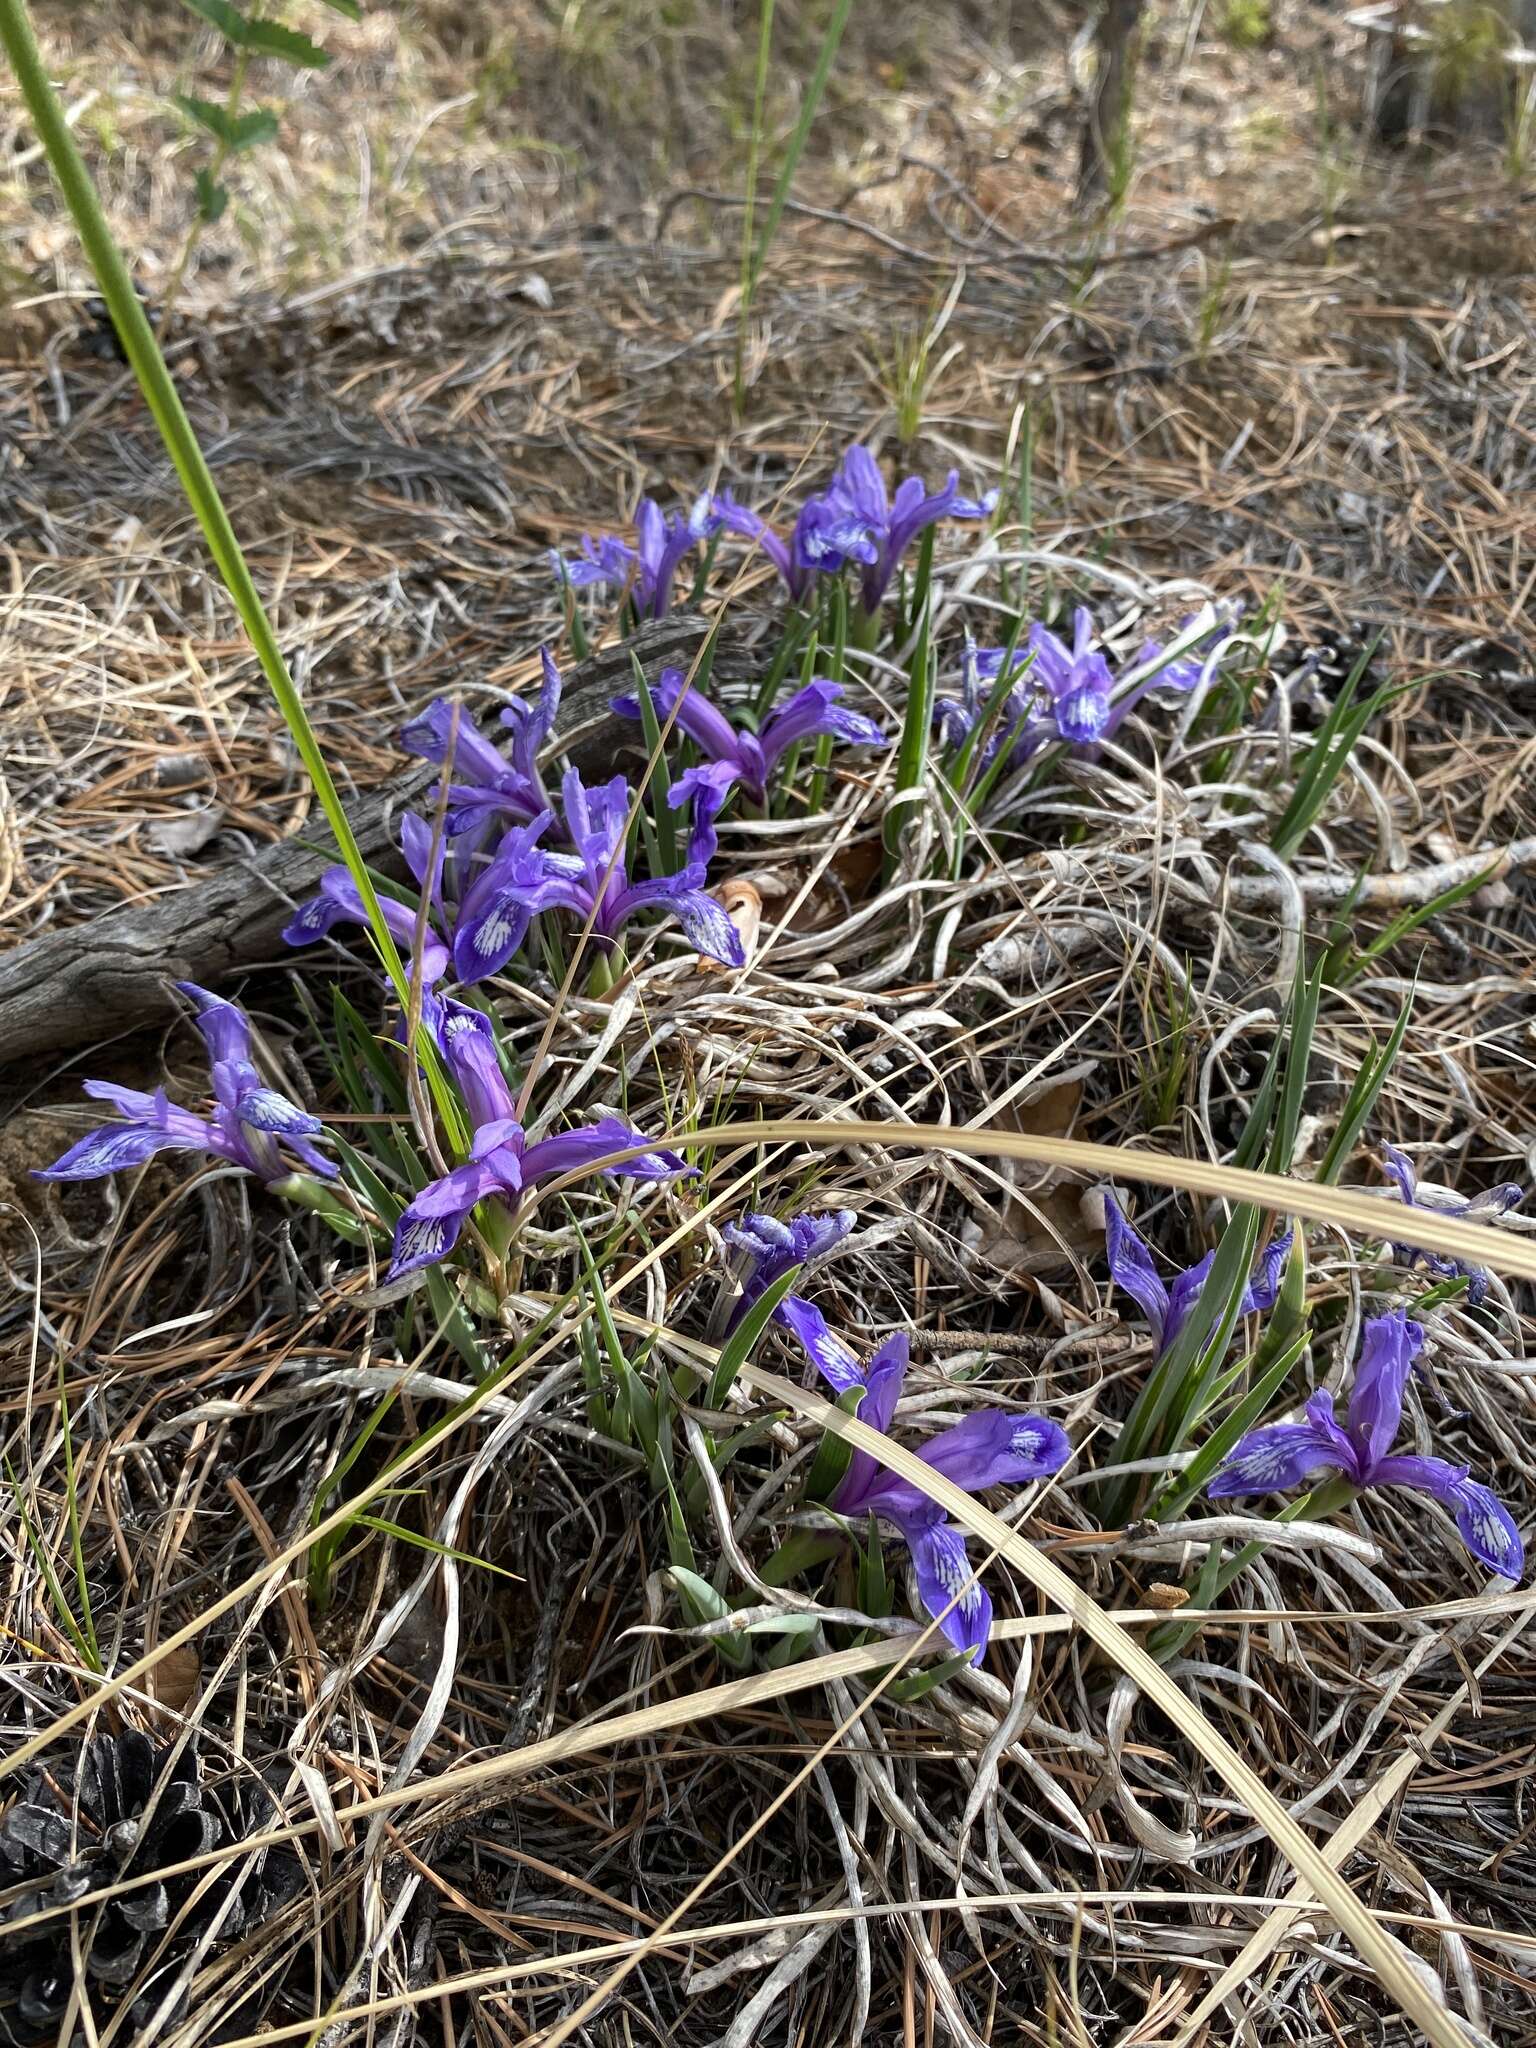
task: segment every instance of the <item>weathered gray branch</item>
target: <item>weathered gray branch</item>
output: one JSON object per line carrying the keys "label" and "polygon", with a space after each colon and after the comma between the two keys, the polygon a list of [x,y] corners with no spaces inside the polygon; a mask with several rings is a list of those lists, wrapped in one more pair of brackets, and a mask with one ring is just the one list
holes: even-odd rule
{"label": "weathered gray branch", "polygon": [[[338,858],[322,820],[309,827],[309,844],[286,840],[153,902],[109,912],[84,925],[45,933],[0,958],[0,1065],[110,1037],[162,1013],[167,982],[184,978],[213,986],[280,950],[280,934],[295,901],[314,892],[323,871]],[[637,730],[608,712],[607,699],[631,683],[631,649],[640,657],[650,680],[666,665],[688,666],[708,631],[704,620],[686,613],[648,625],[631,641],[600,652],[569,669],[554,738],[586,776],[610,775],[620,747],[634,742]],[[416,762],[385,788],[368,792],[346,808],[368,864],[385,873],[402,873],[395,842],[399,812],[432,788],[437,770]]]}

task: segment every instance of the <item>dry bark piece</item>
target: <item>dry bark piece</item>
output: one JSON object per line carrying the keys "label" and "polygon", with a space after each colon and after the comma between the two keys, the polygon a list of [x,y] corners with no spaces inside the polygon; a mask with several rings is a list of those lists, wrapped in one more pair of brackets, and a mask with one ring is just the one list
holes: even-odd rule
{"label": "dry bark piece", "polygon": [[[282,951],[280,935],[295,902],[314,892],[322,873],[338,859],[322,820],[310,826],[308,842],[283,840],[235,866],[218,869],[178,892],[102,915],[85,925],[45,933],[0,958],[0,1066],[118,1035],[161,1013],[167,982],[186,979],[213,986]],[[620,751],[635,744],[636,728],[608,711],[608,698],[631,686],[633,653],[653,683],[664,666],[688,667],[703,645],[709,625],[697,615],[681,614],[644,626],[636,636],[570,667],[553,740],[589,779],[613,774]],[[385,786],[354,799],[345,809],[366,862],[387,875],[403,874],[396,844],[398,814],[434,785],[437,769],[417,762]],[[725,676],[731,664],[722,652],[715,673]]]}

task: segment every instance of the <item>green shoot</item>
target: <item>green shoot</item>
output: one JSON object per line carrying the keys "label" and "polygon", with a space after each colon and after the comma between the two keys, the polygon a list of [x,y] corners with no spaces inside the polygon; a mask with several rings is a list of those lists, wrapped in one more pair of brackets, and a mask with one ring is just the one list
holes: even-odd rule
{"label": "green shoot", "polygon": [[761,0],[758,78],[748,176],[747,219],[743,237],[743,261],[737,331],[735,393],[737,418],[744,410],[744,365],[746,337],[756,290],[852,9],[852,0],[836,0],[812,74],[804,90],[798,120],[789,142],[761,229],[754,245],[751,236],[769,39],[773,10],[772,0]]}
{"label": "green shoot", "polygon": [[1354,703],[1357,687],[1377,644],[1374,639],[1358,658],[1311,747],[1286,808],[1271,829],[1270,844],[1282,860],[1291,858],[1316,822],[1357,741],[1380,710],[1418,685],[1411,681],[1381,686],[1363,705]]}
{"label": "green shoot", "polygon": [[742,1366],[747,1360],[779,1304],[791,1289],[801,1270],[797,1267],[777,1278],[756,1301],[722,1346],[708,1389],[707,1406],[718,1409],[722,1407]]}
{"label": "green shoot", "polygon": [[8,1459],[5,1464],[6,1477],[16,1503],[25,1539],[37,1565],[60,1625],[73,1643],[82,1665],[98,1674],[103,1670],[87,1603],[84,1615],[84,1628],[77,1622],[64,1593],[47,1546],[31,1517],[24,1492]]}
{"label": "green shoot", "polygon": [[1497,860],[1474,876],[1452,885],[1424,904],[1403,911],[1389,923],[1382,933],[1364,947],[1355,949],[1346,941],[1330,955],[1330,981],[1335,988],[1345,988],[1397,944],[1427,923],[1474,895],[1495,876],[1498,866]]}
{"label": "green shoot", "polygon": [[745,408],[745,355],[754,285],[754,226],[759,166],[762,145],[775,0],[760,0],[758,45],[754,87],[753,115],[748,143],[736,333],[733,389],[736,418],[742,418]]}

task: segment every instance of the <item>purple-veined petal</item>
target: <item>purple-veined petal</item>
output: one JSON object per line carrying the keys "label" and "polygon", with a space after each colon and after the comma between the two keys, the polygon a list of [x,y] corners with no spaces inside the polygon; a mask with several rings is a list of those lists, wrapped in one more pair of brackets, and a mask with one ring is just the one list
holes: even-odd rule
{"label": "purple-veined petal", "polygon": [[[479,1197],[475,1195],[464,1206],[439,1210],[422,1209],[420,1196],[403,1212],[395,1227],[389,1278],[396,1278],[442,1260],[455,1246],[465,1221]],[[484,1169],[477,1165],[471,1171],[482,1173]],[[495,1185],[492,1181],[485,1191],[490,1193]],[[463,1174],[468,1170],[461,1168],[456,1172]]]}
{"label": "purple-veined petal", "polygon": [[323,1128],[319,1118],[301,1109],[278,1091],[259,1085],[241,1091],[233,1108],[240,1121],[258,1130],[275,1134],[312,1136]]}
{"label": "purple-veined petal", "polygon": [[1348,1405],[1348,1430],[1360,1453],[1365,1480],[1369,1484],[1378,1462],[1387,1455],[1400,1427],[1404,1392],[1416,1357],[1424,1342],[1424,1330],[1400,1309],[1366,1321]]}
{"label": "purple-veined petal", "polygon": [[285,943],[296,946],[308,945],[328,934],[338,921],[356,921],[356,913],[333,894],[321,892],[298,905],[281,934]]}
{"label": "purple-veined petal", "polygon": [[526,825],[513,828],[504,835],[492,860],[470,886],[461,902],[453,933],[453,961],[458,978],[467,984],[497,972],[521,945],[533,913],[557,905],[587,907],[582,865],[572,858],[552,855],[535,844],[553,816],[546,810]]}
{"label": "purple-veined petal", "polygon": [[919,1448],[918,1456],[971,1493],[999,1484],[1024,1484],[1054,1475],[1071,1456],[1071,1443],[1062,1427],[1052,1419],[997,1410],[980,1410],[967,1415],[958,1425],[933,1437]]}
{"label": "purple-veined petal", "polygon": [[832,704],[825,713],[821,730],[848,745],[867,746],[887,746],[891,744],[890,735],[875,721],[840,704]]}
{"label": "purple-veined petal", "polygon": [[141,1166],[163,1149],[203,1149],[217,1151],[210,1128],[208,1144],[201,1146],[184,1134],[136,1121],[104,1125],[84,1135],[49,1167],[34,1170],[34,1178],[45,1181],[91,1180]]}
{"label": "purple-veined petal", "polygon": [[1240,1314],[1262,1313],[1273,1308],[1279,1292],[1283,1271],[1293,1240],[1293,1232],[1288,1230],[1279,1237],[1271,1241],[1260,1257],[1258,1272],[1250,1281],[1240,1304]]}
{"label": "purple-veined petal", "polygon": [[1154,1347],[1163,1349],[1170,1302],[1168,1290],[1156,1271],[1149,1247],[1128,1221],[1113,1194],[1106,1190],[1103,1197],[1106,1223],[1106,1249],[1112,1282],[1135,1301],[1151,1325]]}
{"label": "purple-veined petal", "polygon": [[[645,1134],[615,1117],[605,1117],[583,1128],[554,1134],[528,1147],[523,1157],[526,1182],[597,1168],[613,1176],[659,1181],[695,1173],[676,1153],[651,1146]],[[613,1156],[639,1144],[649,1149],[628,1160],[614,1160]]]}
{"label": "purple-veined petal", "polygon": [[956,1649],[969,1654],[973,1663],[979,1660],[989,1637],[993,1607],[985,1588],[973,1574],[966,1552],[964,1531],[941,1520],[904,1523],[902,1532],[913,1562],[919,1594],[930,1615],[942,1618],[941,1631]]}
{"label": "purple-veined petal", "polygon": [[740,969],[746,960],[740,936],[722,905],[697,885],[703,881],[702,871],[692,865],[674,876],[661,877],[628,886],[610,900],[608,928],[615,932],[634,915],[652,909],[672,912],[694,949],[728,966]]}
{"label": "purple-veined petal", "polygon": [[1487,1486],[1470,1478],[1466,1468],[1435,1457],[1408,1454],[1381,1459],[1371,1481],[1376,1486],[1396,1485],[1425,1493],[1449,1507],[1467,1549],[1488,1571],[1516,1581],[1524,1574],[1524,1545],[1512,1517]]}
{"label": "purple-veined petal", "polygon": [[746,965],[742,938],[724,908],[714,897],[701,890],[681,891],[670,900],[669,906],[689,943],[699,952],[729,967],[738,969]]}
{"label": "purple-veined petal", "polygon": [[852,1349],[831,1331],[820,1309],[801,1297],[789,1293],[779,1304],[774,1316],[798,1341],[815,1367],[838,1395],[865,1384],[863,1371]]}
{"label": "purple-veined petal", "polygon": [[251,1032],[249,1020],[238,1006],[189,981],[175,983],[176,988],[194,1003],[197,1013],[194,1021],[213,1061],[249,1061],[251,1054]]}
{"label": "purple-veined petal", "polygon": [[[1158,1347],[1160,1352],[1171,1347],[1180,1334],[1202,1291],[1214,1261],[1214,1251],[1206,1254],[1193,1266],[1183,1270],[1174,1277],[1169,1288],[1169,1305]],[[1216,1320],[1214,1313],[1209,1320],[1213,1328]]]}
{"label": "purple-veined petal", "polygon": [[465,1220],[479,1201],[499,1191],[498,1175],[486,1161],[470,1161],[421,1190],[396,1223],[390,1272],[391,1279],[441,1260],[454,1248]]}
{"label": "purple-veined petal", "polygon": [[1398,1147],[1389,1143],[1383,1143],[1381,1149],[1385,1171],[1396,1186],[1404,1204],[1414,1206],[1417,1190],[1417,1176],[1415,1167],[1409,1156]]}
{"label": "purple-veined petal", "polygon": [[1055,721],[1062,738],[1073,745],[1094,745],[1105,737],[1111,726],[1112,706],[1107,685],[1091,679],[1075,683],[1055,705]]}
{"label": "purple-veined petal", "polygon": [[1314,1421],[1294,1424],[1282,1423],[1253,1430],[1240,1439],[1212,1477],[1206,1488],[1209,1499],[1220,1499],[1294,1490],[1319,1471],[1336,1470],[1355,1477],[1346,1454],[1349,1448]]}
{"label": "purple-veined petal", "polygon": [[509,887],[479,904],[472,915],[462,916],[455,927],[452,956],[455,974],[466,986],[498,973],[521,947],[533,914],[526,901]]}
{"label": "purple-veined petal", "polygon": [[1486,1486],[1469,1478],[1461,1481],[1457,1489],[1453,1509],[1456,1525],[1469,1552],[1491,1572],[1516,1582],[1523,1577],[1525,1556],[1523,1542],[1513,1518]]}
{"label": "purple-veined petal", "polygon": [[[885,1340],[868,1359],[861,1376],[866,1390],[856,1412],[859,1420],[888,1435],[909,1365],[909,1340],[906,1331],[897,1331]],[[877,1504],[876,1496],[882,1494],[890,1477],[874,1454],[856,1446],[832,1504],[841,1514],[856,1515]],[[923,1503],[914,1510],[920,1517]]]}
{"label": "purple-veined petal", "polygon": [[500,1064],[494,1032],[489,1018],[475,1008],[451,1001],[444,1002],[437,1034],[442,1052],[463,1098],[473,1126],[478,1129],[514,1117],[514,1100]]}

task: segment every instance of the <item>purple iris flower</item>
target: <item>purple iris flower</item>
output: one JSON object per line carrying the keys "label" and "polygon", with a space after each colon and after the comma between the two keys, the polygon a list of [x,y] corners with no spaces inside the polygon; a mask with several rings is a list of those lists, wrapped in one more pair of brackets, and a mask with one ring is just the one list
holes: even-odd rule
{"label": "purple iris flower", "polygon": [[593,542],[590,536],[582,536],[582,558],[568,562],[553,554],[555,571],[574,587],[629,584],[638,614],[659,619],[670,610],[678,567],[694,544],[713,535],[723,523],[707,492],[697,497],[685,515],[664,516],[659,504],[650,497],[642,498],[636,512],[637,546],[634,550],[610,535]]}
{"label": "purple iris flower", "polygon": [[1468,1469],[1434,1457],[1389,1454],[1401,1421],[1404,1392],[1425,1333],[1422,1327],[1397,1310],[1366,1322],[1344,1426],[1336,1421],[1332,1394],[1316,1390],[1305,1404],[1306,1422],[1275,1424],[1252,1431],[1238,1441],[1207,1487],[1208,1496],[1217,1499],[1294,1490],[1320,1472],[1335,1472],[1359,1489],[1398,1485],[1425,1493],[1449,1508],[1470,1554],[1489,1571],[1513,1581],[1523,1576],[1524,1547],[1513,1519],[1487,1487],[1469,1478]]}
{"label": "purple iris flower", "polygon": [[676,874],[635,883],[629,882],[623,852],[632,798],[622,775],[590,790],[574,767],[566,772],[562,787],[566,831],[575,853],[549,851],[529,843],[506,863],[499,857],[475,886],[473,907],[467,897],[455,937],[455,964],[462,980],[474,978],[463,970],[479,956],[483,943],[492,954],[500,951],[502,923],[553,909],[567,909],[585,922],[591,917],[593,934],[600,943],[610,944],[630,917],[647,910],[671,911],[696,950],[735,968],[745,964],[741,940],[722,904],[705,892],[706,866],[701,854],[714,837],[707,823],[695,840],[688,863]]}
{"label": "purple iris flower", "polygon": [[[1008,652],[1006,648],[977,648],[968,636],[962,659],[961,696],[937,698],[932,715],[944,745],[958,748],[966,741],[983,718]],[[978,766],[986,767],[1006,748],[1010,753],[1010,767],[1019,767],[1047,740],[1047,723],[1035,695],[1027,686],[1029,655],[1028,648],[1015,650],[1012,667],[1014,682],[1000,706]]]}
{"label": "purple iris flower", "polygon": [[250,1024],[241,1008],[188,981],[175,986],[197,1006],[196,1024],[209,1052],[215,1105],[209,1117],[201,1117],[170,1103],[162,1088],[150,1093],[97,1080],[84,1083],[85,1094],[114,1104],[123,1119],[88,1132],[48,1168],[35,1171],[38,1179],[53,1181],[94,1179],[139,1166],[164,1149],[206,1152],[246,1170],[271,1187],[293,1177],[294,1168],[280,1156],[279,1141],[313,1173],[334,1178],[337,1169],[308,1140],[322,1130],[321,1122],[263,1083],[253,1063]]}
{"label": "purple iris flower", "polygon": [[[516,1116],[514,1099],[502,1070],[491,1024],[481,1012],[449,1000],[442,1004],[434,1019],[443,1056],[460,1090],[474,1128],[468,1160],[418,1193],[396,1223],[390,1277],[395,1278],[443,1259],[454,1248],[466,1219],[479,1202],[493,1198],[515,1212],[537,1182],[591,1167],[626,1148],[647,1142],[643,1135],[617,1117],[605,1117],[582,1129],[560,1133],[530,1144]],[[600,1168],[614,1177],[662,1180],[696,1172],[672,1151],[648,1150],[635,1158]]]}
{"label": "purple iris flower", "polygon": [[980,519],[988,516],[998,502],[996,491],[977,501],[962,497],[953,470],[940,491],[928,494],[920,478],[908,477],[890,498],[879,466],[868,450],[857,443],[848,449],[827,490],[810,498],[801,509],[787,544],[757,515],[726,494],[714,498],[713,511],[728,531],[753,539],[772,562],[795,601],[803,600],[815,575],[836,573],[852,563],[861,569],[861,603],[866,613],[874,613],[883,599],[907,548],[919,533],[943,518]]}
{"label": "purple iris flower", "polygon": [[[408,813],[401,820],[401,845],[409,871],[428,899],[429,913],[421,966],[423,983],[429,988],[443,977],[451,963],[458,981],[469,984],[498,972],[521,946],[533,913],[505,888],[509,880],[524,874],[540,837],[554,819],[549,810],[504,834],[491,860],[474,872],[464,863],[463,887],[456,896],[445,888],[446,849],[441,840],[432,859],[433,828],[424,819]],[[319,894],[300,905],[281,936],[291,945],[309,944],[341,922],[367,924],[366,908],[347,868],[337,865],[323,873]],[[408,953],[414,942],[417,912],[409,906],[382,894],[379,899],[383,919],[399,947]]]}
{"label": "purple iris flower", "polygon": [[[1150,1249],[1126,1218],[1112,1192],[1103,1191],[1106,1226],[1106,1248],[1112,1281],[1136,1302],[1151,1325],[1155,1354],[1159,1358],[1168,1351],[1184,1326],[1214,1261],[1214,1251],[1176,1275],[1169,1287],[1157,1272]],[[1293,1239],[1289,1230],[1269,1244],[1260,1257],[1258,1277],[1251,1280],[1242,1297],[1240,1314],[1263,1312],[1273,1307],[1279,1291],[1282,1270]],[[1209,1326],[1213,1331],[1219,1317],[1213,1311]]]}
{"label": "purple iris flower", "polygon": [[[1149,689],[1171,688],[1185,692],[1195,688],[1211,673],[1218,655],[1236,630],[1236,616],[1228,616],[1182,653],[1163,663],[1134,693],[1137,699]],[[1160,660],[1166,642],[1148,641],[1140,649],[1134,665],[1138,669]],[[1196,615],[1188,615],[1180,623],[1175,638],[1180,637],[1196,623]]]}
{"label": "purple iris flower", "polygon": [[[944,1510],[912,1484],[890,1472],[871,1454],[857,1449],[830,1506],[844,1517],[876,1516],[897,1528],[909,1551],[923,1604],[935,1618],[950,1609],[940,1625],[954,1647],[979,1661],[991,1627],[992,1605],[984,1586],[972,1579],[966,1557],[964,1530],[946,1521]],[[1067,1462],[1071,1446],[1063,1429],[1053,1420],[1001,1410],[977,1410],[917,1448],[917,1457],[971,1494],[1000,1484],[1024,1484],[1054,1475]],[[908,1336],[902,1331],[885,1340],[862,1369],[851,1349],[830,1331],[819,1309],[791,1294],[777,1311],[837,1395],[861,1388],[858,1418],[884,1433],[889,1433],[909,1362]]]}
{"label": "purple iris flower", "polygon": [[[786,1223],[764,1213],[749,1213],[738,1222],[726,1225],[722,1234],[727,1243],[745,1258],[740,1294],[733,1306],[725,1328],[733,1329],[762,1295],[783,1275],[797,1268],[811,1268],[832,1253],[852,1231],[857,1220],[856,1212],[845,1209],[793,1217]],[[774,1318],[789,1327],[782,1302]]]}
{"label": "purple iris flower", "polygon": [[[890,744],[882,727],[842,706],[843,685],[824,679],[812,680],[769,716],[757,735],[737,730],[696,685],[689,686],[681,669],[664,668],[651,695],[658,721],[664,725],[680,701],[676,724],[707,757],[705,765],[688,770],[672,785],[669,801],[674,808],[696,799],[713,814],[737,782],[752,803],[766,803],[768,777],[785,751],[805,740],[828,734],[849,744],[873,746]],[[610,708],[625,718],[640,720],[641,708],[637,695],[623,695],[610,700]]]}
{"label": "purple iris flower", "polygon": [[[1516,1184],[1500,1184],[1474,1197],[1465,1197],[1443,1188],[1420,1188],[1414,1163],[1399,1147],[1383,1143],[1382,1150],[1386,1173],[1395,1185],[1404,1206],[1444,1215],[1465,1217],[1475,1221],[1509,1212],[1524,1200],[1525,1190]],[[1442,1278],[1465,1276],[1468,1280],[1467,1304],[1476,1307],[1485,1298],[1491,1278],[1487,1271],[1446,1255],[1430,1252],[1399,1242],[1392,1242],[1393,1259],[1410,1267],[1418,1263]]]}
{"label": "purple iris flower", "polygon": [[[1045,744],[1058,740],[1077,746],[1092,746],[1113,735],[1130,711],[1149,691],[1164,688],[1192,690],[1204,677],[1212,649],[1233,631],[1230,624],[1217,627],[1203,644],[1166,664],[1117,696],[1119,681],[1103,650],[1094,646],[1095,626],[1091,611],[1079,606],[1073,613],[1073,641],[1071,647],[1041,623],[1032,624],[1014,656],[1021,673],[998,719],[1001,733],[1013,746],[1016,766]],[[941,700],[934,711],[945,740],[952,744],[964,738],[978,721],[1008,653],[1006,648],[982,648],[969,655],[960,699]],[[1159,658],[1161,645],[1148,641],[1132,666],[1138,669]]]}
{"label": "purple iris flower", "polygon": [[465,779],[450,786],[446,830],[452,838],[483,824],[499,814],[526,824],[549,808],[538,765],[539,753],[548,738],[560,703],[561,679],[547,647],[541,650],[543,682],[536,702],[517,701],[503,709],[500,719],[513,731],[508,755],[503,755],[462,708],[457,713],[448,699],[435,699],[425,712],[402,728],[399,737],[404,750],[440,765],[452,747],[452,768]]}
{"label": "purple iris flower", "polygon": [[576,589],[627,584],[638,561],[637,552],[613,535],[600,535],[595,542],[589,534],[581,537],[581,553],[575,557],[564,557],[555,549],[549,550],[548,557],[552,571],[558,580]]}

